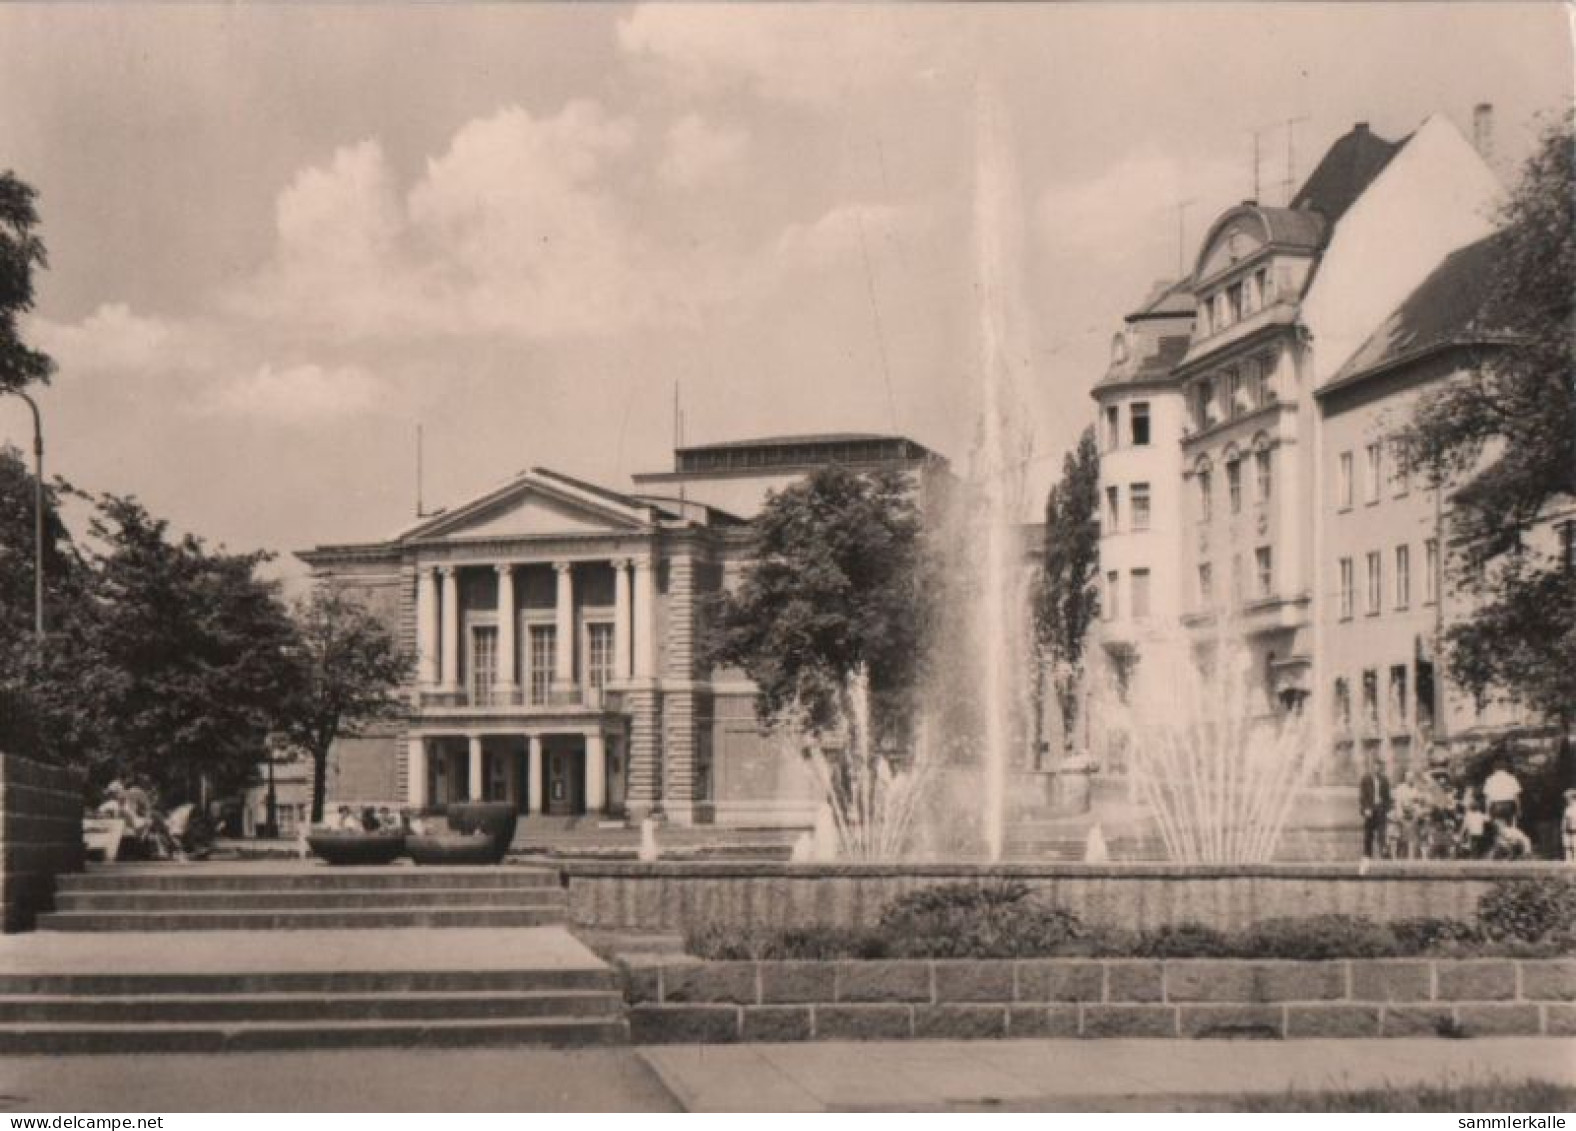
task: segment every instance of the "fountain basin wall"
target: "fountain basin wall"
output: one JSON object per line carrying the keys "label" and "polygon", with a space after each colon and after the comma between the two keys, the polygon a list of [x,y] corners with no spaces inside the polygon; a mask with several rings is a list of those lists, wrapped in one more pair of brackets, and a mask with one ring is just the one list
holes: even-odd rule
{"label": "fountain basin wall", "polygon": [[1068,1037],[1177,1037],[1576,1036],[1576,959],[1436,959],[1293,961],[1225,960],[956,960],[631,963],[624,968],[632,1038],[638,1043],[935,1038]]}
{"label": "fountain basin wall", "polygon": [[1139,930],[1196,921],[1229,931],[1266,918],[1345,913],[1385,922],[1421,917],[1472,919],[1479,899],[1498,879],[1570,874],[1563,864],[1447,862],[1377,864],[1361,876],[1355,864],[1280,864],[1226,867],[1165,865],[797,864],[741,862],[574,862],[562,866],[572,923],[588,927],[636,931],[679,931],[710,924],[774,927],[810,925],[861,927],[874,925],[883,907],[898,895],[921,888],[956,882],[1021,882],[1090,923]]}

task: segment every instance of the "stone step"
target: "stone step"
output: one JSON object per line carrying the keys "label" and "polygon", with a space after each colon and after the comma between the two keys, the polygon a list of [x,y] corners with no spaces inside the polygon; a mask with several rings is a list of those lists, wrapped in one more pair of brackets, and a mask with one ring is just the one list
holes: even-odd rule
{"label": "stone step", "polygon": [[486,993],[616,991],[619,986],[617,974],[609,968],[541,968],[531,969],[363,970],[260,972],[123,974],[113,973],[0,973],[0,996],[14,997],[27,995],[132,997],[142,995],[189,996],[195,995],[280,994],[350,995],[357,994]]}
{"label": "stone step", "polygon": [[307,865],[296,868],[281,865],[268,869],[226,871],[202,865],[183,866],[174,864],[147,866],[110,866],[58,877],[58,891],[116,891],[129,888],[179,891],[322,890],[383,888],[498,889],[536,889],[561,887],[557,870],[538,867],[501,866],[474,868],[428,868],[401,866],[332,869]]}
{"label": "stone step", "polygon": [[80,995],[75,994],[0,996],[0,1025],[30,1023],[67,1024],[174,1024],[219,1022],[298,1021],[441,1020],[618,1016],[622,1007],[622,996],[612,991],[527,990],[523,991],[489,991],[322,994],[283,993]]}
{"label": "stone step", "polygon": [[357,910],[149,911],[61,911],[38,915],[37,930],[46,931],[298,930],[435,927],[520,927],[562,924],[567,917],[563,906],[533,908],[480,906],[431,908],[382,908]]}
{"label": "stone step", "polygon": [[330,1022],[259,1021],[236,1024],[150,1024],[22,1023],[0,1024],[0,1055],[53,1055],[98,1053],[191,1053],[386,1047],[419,1048],[533,1045],[557,1047],[605,1046],[628,1042],[628,1023],[621,1017],[551,1017],[447,1020],[378,1020]]}
{"label": "stone step", "polygon": [[568,899],[562,888],[447,889],[427,887],[405,888],[381,887],[376,888],[211,890],[176,890],[156,888],[126,887],[112,890],[65,891],[56,894],[55,909],[62,912],[94,911],[265,910],[315,909],[320,910],[390,909],[395,910],[466,906],[471,907],[562,908]]}

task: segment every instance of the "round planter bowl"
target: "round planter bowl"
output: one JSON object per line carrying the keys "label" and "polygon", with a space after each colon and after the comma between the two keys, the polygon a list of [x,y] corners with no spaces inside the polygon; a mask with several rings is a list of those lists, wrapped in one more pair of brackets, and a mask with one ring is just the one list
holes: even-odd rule
{"label": "round planter bowl", "polygon": [[456,802],[447,807],[446,817],[449,828],[456,833],[484,833],[493,840],[495,854],[493,862],[501,861],[507,853],[515,833],[518,817],[515,807],[511,802]]}
{"label": "round planter bowl", "polygon": [[407,835],[405,843],[406,850],[416,865],[465,865],[496,864],[499,860],[494,839],[486,834],[445,832],[433,834]]}
{"label": "round planter bowl", "polygon": [[388,865],[404,853],[406,836],[401,832],[376,832],[370,833],[324,830],[308,834],[307,842],[312,852],[333,866],[352,866]]}

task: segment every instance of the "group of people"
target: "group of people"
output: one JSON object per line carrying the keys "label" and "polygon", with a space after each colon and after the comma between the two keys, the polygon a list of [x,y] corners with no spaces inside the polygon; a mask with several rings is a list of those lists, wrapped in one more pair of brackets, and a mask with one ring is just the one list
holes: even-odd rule
{"label": "group of people", "polygon": [[412,828],[404,813],[385,806],[378,807],[366,806],[359,813],[350,806],[341,804],[334,815],[325,817],[322,827],[334,831],[370,833],[419,831]]}
{"label": "group of people", "polygon": [[[1392,785],[1383,762],[1375,758],[1359,782],[1359,806],[1364,823],[1363,854],[1365,858],[1416,859],[1439,858],[1490,859],[1521,859],[1533,856],[1533,844],[1521,826],[1522,785],[1506,764],[1498,763],[1477,788],[1465,783],[1458,787],[1446,770],[1438,769],[1423,773],[1409,769],[1398,784]],[[1563,850],[1567,860],[1576,861],[1576,790],[1567,790],[1562,825]]]}
{"label": "group of people", "polygon": [[105,787],[102,801],[94,812],[97,817],[120,820],[124,826],[118,855],[150,859],[165,859],[183,862],[201,854],[193,818],[195,806],[189,802],[177,806],[166,813],[159,810],[150,789],[134,782],[129,786],[117,779]]}

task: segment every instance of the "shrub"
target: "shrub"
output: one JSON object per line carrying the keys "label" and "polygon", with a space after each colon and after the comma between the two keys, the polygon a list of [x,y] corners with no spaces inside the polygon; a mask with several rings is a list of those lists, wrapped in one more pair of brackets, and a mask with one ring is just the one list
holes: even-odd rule
{"label": "shrub", "polygon": [[1335,958],[1385,957],[1394,955],[1400,950],[1395,937],[1386,927],[1363,917],[1343,914],[1325,914],[1305,917],[1272,918],[1255,923],[1234,940],[1238,955],[1246,957],[1278,958],[1308,960]]}
{"label": "shrub", "polygon": [[883,911],[877,928],[895,957],[974,958],[1043,956],[1057,954],[1084,934],[1076,914],[1034,900],[1027,885],[1016,883],[980,885],[957,883],[922,889],[896,898]]}
{"label": "shrub", "polygon": [[1397,921],[1390,924],[1389,929],[1395,940],[1399,953],[1409,955],[1442,950],[1446,951],[1464,948],[1480,948],[1484,943],[1483,933],[1477,924],[1460,920],[1429,917],[1422,917]]}
{"label": "shrub", "polygon": [[1141,933],[1133,943],[1129,953],[1135,957],[1170,958],[1231,957],[1241,950],[1226,933],[1200,923],[1186,923],[1178,925],[1168,925]]}
{"label": "shrub", "polygon": [[1558,876],[1542,876],[1534,878],[1498,880],[1479,900],[1477,911],[1478,924],[1489,939],[1530,943],[1549,942],[1576,943],[1576,880]]}
{"label": "shrub", "polygon": [[728,961],[750,961],[800,959],[881,958],[887,955],[886,943],[878,934],[867,930],[816,926],[778,929],[741,927],[712,922],[687,932],[683,943],[686,953],[709,960]]}

